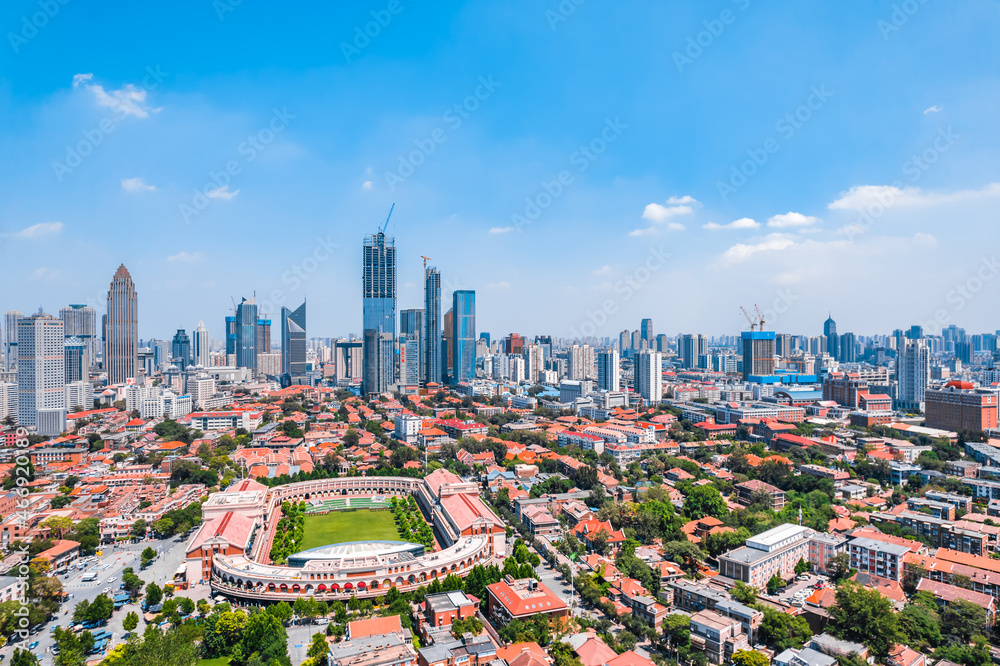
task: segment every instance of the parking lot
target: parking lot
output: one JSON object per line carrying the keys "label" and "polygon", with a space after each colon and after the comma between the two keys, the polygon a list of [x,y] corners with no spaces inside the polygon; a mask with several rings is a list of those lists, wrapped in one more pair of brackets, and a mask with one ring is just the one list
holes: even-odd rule
{"label": "parking lot", "polygon": [[[72,626],[72,613],[77,604],[85,599],[91,602],[107,588],[111,590],[110,596],[119,591],[122,573],[126,567],[132,567],[138,576],[146,583],[154,582],[161,586],[172,579],[174,573],[185,558],[185,539],[176,537],[168,540],[150,540],[122,546],[104,546],[100,548],[102,555],[82,569],[72,568],[67,574],[59,576],[65,592],[71,595],[70,599],[62,603],[57,614],[36,633],[23,640],[16,639],[0,650],[0,654],[8,659],[15,648],[27,649],[32,643],[38,643],[31,651],[39,657],[41,666],[53,666],[55,656],[51,651],[54,641],[51,629],[55,626],[67,628]],[[121,643],[124,632],[122,623],[128,611],[134,611],[139,615],[140,621],[137,631],[142,632],[144,625],[140,604],[128,604],[114,612],[105,629],[113,634],[108,650]],[[146,570],[140,572],[141,552],[148,546],[160,553]],[[196,599],[207,595],[207,586],[203,586],[205,591],[185,591],[180,594]],[[83,581],[84,574],[97,573],[97,579],[89,582]],[[192,592],[198,592],[199,596],[193,596]]]}
{"label": "parking lot", "polygon": [[792,584],[787,587],[776,595],[771,596],[767,595],[762,595],[763,598],[788,604],[795,606],[800,606],[804,603],[804,599],[812,594],[815,590],[818,583],[822,582],[828,584],[828,580],[825,576],[821,576],[811,573],[807,573],[796,577]]}

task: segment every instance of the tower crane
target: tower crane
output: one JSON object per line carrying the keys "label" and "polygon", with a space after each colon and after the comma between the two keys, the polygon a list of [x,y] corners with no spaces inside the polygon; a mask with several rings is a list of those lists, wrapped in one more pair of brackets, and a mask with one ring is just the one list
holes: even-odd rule
{"label": "tower crane", "polygon": [[431,260],[431,258],[427,256],[420,256],[423,260],[424,272],[426,276],[427,266],[427,262]]}
{"label": "tower crane", "polygon": [[386,229],[394,209],[394,202],[391,206],[389,213],[379,232],[380,234],[384,233],[385,229]]}
{"label": "tower crane", "polygon": [[740,306],[740,310],[742,311],[750,325],[751,331],[755,330],[757,325],[757,321],[751,318],[749,314],[746,309]]}
{"label": "tower crane", "polygon": [[763,316],[760,311],[757,305],[755,303],[754,307],[756,312],[759,323],[759,331],[764,331],[764,325],[765,321]]}

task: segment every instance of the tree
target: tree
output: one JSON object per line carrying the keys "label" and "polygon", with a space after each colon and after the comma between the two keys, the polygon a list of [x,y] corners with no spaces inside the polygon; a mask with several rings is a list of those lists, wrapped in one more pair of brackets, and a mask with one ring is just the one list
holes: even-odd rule
{"label": "tree", "polygon": [[778,590],[784,587],[785,583],[783,579],[779,576],[777,574],[773,574],[771,578],[768,580],[766,585],[768,593],[772,595],[777,593]]}
{"label": "tree", "polygon": [[685,514],[692,519],[697,519],[709,516],[720,518],[728,513],[728,507],[720,492],[713,485],[701,485],[693,488],[685,499],[684,506]]}
{"label": "tree", "polygon": [[320,633],[316,633],[312,637],[307,653],[308,660],[302,666],[326,666],[327,662],[327,657],[329,648],[324,635]]}
{"label": "tree", "polygon": [[809,570],[809,564],[803,560],[805,559],[800,558],[796,564],[794,569],[795,575],[801,575]]}
{"label": "tree", "polygon": [[175,526],[174,522],[169,518],[164,517],[152,523],[152,528],[158,535],[168,537],[173,535]]}
{"label": "tree", "polygon": [[745,527],[741,527],[735,531],[721,531],[708,534],[705,539],[705,546],[708,552],[711,557],[716,557],[721,554],[743,546],[751,534]]}
{"label": "tree", "polygon": [[130,611],[126,616],[123,621],[123,627],[127,632],[131,632],[137,628],[138,624],[138,615],[134,611]]}
{"label": "tree", "polygon": [[737,580],[734,586],[730,591],[731,594],[736,601],[745,605],[750,605],[756,602],[758,595],[755,588],[741,581]]}
{"label": "tree", "polygon": [[971,602],[963,600],[957,600],[946,605],[941,615],[943,629],[945,633],[958,639],[966,644],[973,636],[986,634],[986,616],[984,608]]}
{"label": "tree", "polygon": [[137,519],[132,525],[130,531],[131,535],[137,538],[145,538],[148,526],[146,521],[143,519]]}
{"label": "tree", "polygon": [[935,647],[941,643],[940,619],[932,599],[930,606],[917,603],[907,604],[899,615],[900,628],[906,637],[907,644],[919,650],[925,650],[930,647]]}
{"label": "tree", "polygon": [[292,666],[287,651],[287,636],[284,626],[273,616],[263,612],[257,612],[248,617],[240,645],[240,653],[247,664],[252,664],[255,653],[262,664],[270,664],[273,659],[284,666]]}
{"label": "tree", "polygon": [[161,588],[155,583],[150,582],[146,588],[146,595],[145,599],[147,606],[154,606],[158,604],[162,601],[163,595]]}
{"label": "tree", "polygon": [[841,552],[831,557],[827,562],[827,569],[832,580],[837,581],[844,579],[850,573],[851,567],[849,554],[845,552]]}
{"label": "tree", "polygon": [[156,558],[157,554],[155,550],[152,547],[148,546],[141,553],[141,564],[144,569],[152,560]]}
{"label": "tree", "polygon": [[760,634],[761,641],[778,652],[791,648],[800,649],[812,635],[811,629],[803,616],[792,616],[778,611],[769,607],[764,607],[764,616],[760,629]]}
{"label": "tree", "polygon": [[40,527],[46,528],[53,532],[60,540],[73,526],[72,518],[60,516],[53,516],[41,522]]}
{"label": "tree", "polygon": [[732,663],[736,666],[769,666],[769,661],[766,656],[759,652],[747,650],[739,650],[732,655]]}
{"label": "tree", "polygon": [[35,654],[27,650],[18,648],[14,650],[11,660],[11,666],[39,666],[39,661]]}
{"label": "tree", "polygon": [[844,581],[838,588],[836,594],[836,605],[831,609],[832,621],[831,625],[834,635],[842,639],[862,643],[869,647],[877,657],[884,658],[894,646],[903,638],[899,623],[899,616],[895,613],[892,601],[874,589],[866,589],[852,581]]}
{"label": "tree", "polygon": [[267,607],[266,612],[277,618],[283,625],[290,621],[293,615],[293,610],[286,600]]}

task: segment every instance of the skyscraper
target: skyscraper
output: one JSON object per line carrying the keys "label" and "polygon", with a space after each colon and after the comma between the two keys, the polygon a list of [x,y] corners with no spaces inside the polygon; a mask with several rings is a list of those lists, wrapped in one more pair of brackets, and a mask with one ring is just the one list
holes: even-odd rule
{"label": "skyscraper", "polygon": [[635,389],[648,404],[658,404],[662,398],[662,357],[659,352],[646,349],[639,351],[635,357]]}
{"label": "skyscraper", "polygon": [[453,349],[452,357],[454,370],[452,374],[453,383],[470,382],[475,378],[476,368],[476,324],[475,291],[469,290],[454,290],[453,295],[452,341]]}
{"label": "skyscraper", "polygon": [[401,365],[401,382],[409,386],[418,385],[425,379],[426,351],[425,310],[421,309],[400,310],[400,337],[403,342],[405,353],[404,361]]}
{"label": "skyscraper", "polygon": [[605,391],[620,391],[620,369],[619,354],[616,348],[609,348],[599,352],[597,358],[597,389]]}
{"label": "skyscraper", "polygon": [[454,309],[450,308],[444,315],[443,320],[443,327],[441,347],[441,353],[442,375],[441,383],[447,383],[453,371],[453,356],[454,350],[453,345],[454,323]]}
{"label": "skyscraper", "polygon": [[111,282],[107,298],[107,305],[104,362],[104,366],[107,372],[107,381],[109,385],[122,384],[136,376],[138,347],[137,294],[133,281],[127,269],[122,264],[115,273]]}
{"label": "skyscraper", "polygon": [[25,317],[22,312],[15,310],[10,310],[5,313],[3,345],[3,352],[6,370],[11,371],[15,369],[17,365],[17,339],[18,335],[17,330],[18,322]]}
{"label": "skyscraper", "polygon": [[[97,333],[96,312],[93,308],[82,304],[71,304],[60,309],[60,317],[64,324],[64,334],[66,338],[77,338],[83,341],[87,347],[87,358],[89,363],[93,363],[97,356],[99,342]],[[89,374],[89,364],[85,371]],[[87,380],[87,374],[82,378]]]}
{"label": "skyscraper", "polygon": [[424,359],[424,383],[434,382],[440,383],[443,375],[442,362],[440,351],[441,347],[442,324],[441,317],[441,279],[439,271],[434,267],[428,267],[425,272],[425,339],[423,347]]}
{"label": "skyscraper", "polygon": [[741,335],[743,362],[743,379],[747,380],[753,376],[769,376],[774,374],[775,362],[775,333],[771,331],[744,331]]}
{"label": "skyscraper", "polygon": [[226,352],[227,356],[236,354],[236,343],[237,339],[236,324],[236,316],[225,316],[225,333]]}
{"label": "skyscraper", "polygon": [[191,350],[191,342],[189,337],[184,329],[178,329],[173,338],[171,344],[171,358],[173,363],[183,372],[191,362],[192,357]]}
{"label": "skyscraper", "polygon": [[578,345],[574,344],[569,347],[567,357],[568,364],[567,373],[570,380],[582,380],[593,378],[594,357],[594,349],[588,345]]}
{"label": "skyscraper", "polygon": [[362,353],[363,343],[356,341],[338,341],[335,345],[334,354],[336,378],[338,382],[353,383],[363,377],[363,366]]}
{"label": "skyscraper", "polygon": [[824,323],[824,335],[826,339],[826,351],[833,359],[839,359],[840,355],[839,350],[839,345],[840,341],[837,332],[836,323],[830,315]]}
{"label": "skyscraper", "polygon": [[919,338],[906,340],[902,349],[898,350],[896,360],[897,399],[896,409],[922,410],[924,405],[925,392],[930,376],[930,352],[926,339]]}
{"label": "skyscraper", "polygon": [[22,426],[35,429],[38,434],[48,436],[57,435],[65,431],[66,424],[64,347],[65,342],[63,321],[40,312],[18,322],[18,423]]}
{"label": "skyscraper", "polygon": [[306,373],[306,303],[305,301],[293,311],[286,307],[282,307],[281,314],[281,337],[282,375],[288,375],[289,384],[299,383]]}
{"label": "skyscraper", "polygon": [[263,354],[270,353],[271,347],[271,319],[264,317],[258,317],[256,324],[256,350],[258,354]]}
{"label": "skyscraper", "polygon": [[235,324],[236,336],[235,343],[236,367],[256,369],[257,341],[257,307],[253,298],[249,299],[243,298],[237,307],[235,317]]}
{"label": "skyscraper", "polygon": [[88,378],[88,370],[89,366],[88,357],[89,349],[88,344],[79,338],[71,337],[64,339],[64,380],[66,384],[81,381],[86,381]]}
{"label": "skyscraper", "polygon": [[700,356],[707,354],[708,341],[707,337],[701,334],[686,334],[681,336],[679,347],[679,351],[682,361],[683,368],[697,368]]}
{"label": "skyscraper", "polygon": [[855,333],[847,332],[839,336],[838,351],[838,360],[845,363],[849,363],[856,362],[857,358],[857,339]]}
{"label": "skyscraper", "polygon": [[640,328],[641,334],[641,339],[647,342],[647,348],[653,348],[653,341],[656,339],[653,331],[653,322],[651,318],[642,319]]}
{"label": "skyscraper", "polygon": [[195,365],[199,365],[206,368],[211,365],[210,358],[210,340],[209,333],[203,322],[200,320],[193,336],[193,347],[192,352]]}
{"label": "skyscraper", "polygon": [[[366,237],[363,244],[363,367],[364,371],[363,390],[367,393],[378,393],[388,390],[395,381],[396,291],[396,250],[393,238],[387,238],[382,231],[376,234]],[[384,355],[375,359],[375,354]]]}

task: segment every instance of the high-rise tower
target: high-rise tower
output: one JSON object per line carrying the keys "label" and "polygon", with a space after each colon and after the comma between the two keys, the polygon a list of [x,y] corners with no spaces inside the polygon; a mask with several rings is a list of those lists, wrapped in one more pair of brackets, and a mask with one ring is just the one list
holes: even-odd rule
{"label": "high-rise tower", "polygon": [[476,324],[475,291],[469,290],[454,290],[453,295],[452,341],[453,351],[452,355],[454,370],[452,377],[455,384],[472,381],[475,377],[476,363]]}
{"label": "high-rise tower", "polygon": [[[380,393],[388,390],[395,381],[396,290],[396,250],[393,238],[388,238],[380,231],[365,238],[363,245],[363,351],[364,361],[363,392],[368,393]],[[377,353],[383,357],[374,358]]]}
{"label": "high-rise tower", "polygon": [[288,375],[289,384],[298,384],[306,373],[306,301],[294,310],[282,306],[281,313],[281,337],[282,375]]}
{"label": "high-rise tower", "polygon": [[237,307],[235,317],[235,326],[236,336],[235,343],[236,367],[256,369],[257,353],[257,307],[254,298],[249,299],[243,298],[241,302]]}
{"label": "high-rise tower", "polygon": [[111,282],[107,297],[107,305],[104,362],[104,366],[107,372],[107,381],[109,385],[121,384],[136,376],[138,347],[137,294],[134,283],[127,269],[122,263],[115,273]]}
{"label": "high-rise tower", "polygon": [[40,312],[18,322],[18,424],[35,430],[38,434],[48,436],[57,435],[66,430],[66,423],[64,346],[65,342],[63,321]]}
{"label": "high-rise tower", "polygon": [[425,270],[425,312],[424,371],[423,383],[441,383],[443,374],[443,365],[441,355],[442,321],[441,314],[441,279],[440,272],[434,267],[430,267]]}
{"label": "high-rise tower", "polygon": [[193,352],[194,364],[202,366],[206,368],[210,366],[210,342],[209,333],[203,322],[200,320],[193,336]]}

